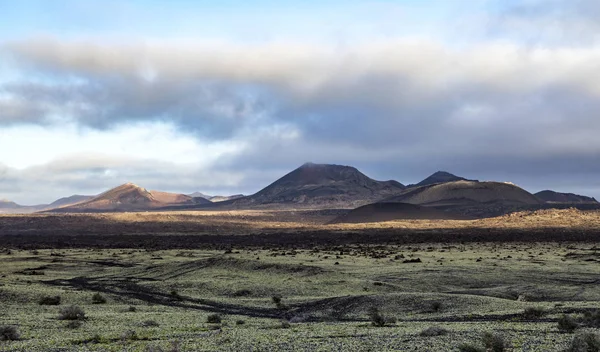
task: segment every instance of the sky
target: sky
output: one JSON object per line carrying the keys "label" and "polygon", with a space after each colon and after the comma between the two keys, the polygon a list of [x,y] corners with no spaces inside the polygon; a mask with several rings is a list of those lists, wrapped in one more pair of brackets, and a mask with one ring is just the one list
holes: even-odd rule
{"label": "sky", "polygon": [[27,205],[47,203],[72,194],[94,195],[128,181],[149,189],[186,193],[227,194],[254,193],[305,162],[353,165],[372,178],[413,184],[440,169],[471,179],[510,181],[532,192],[548,189],[600,197],[600,2],[593,0],[319,0],[262,1],[118,0],[0,0],[0,197]]}

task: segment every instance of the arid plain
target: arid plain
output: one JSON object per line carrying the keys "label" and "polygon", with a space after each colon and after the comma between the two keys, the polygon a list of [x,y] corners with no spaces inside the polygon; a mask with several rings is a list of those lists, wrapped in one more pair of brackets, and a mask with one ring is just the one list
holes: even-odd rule
{"label": "arid plain", "polygon": [[1,326],[15,327],[18,339],[0,342],[0,351],[210,351],[215,350],[374,351],[485,351],[501,343],[505,351],[564,351],[599,327],[600,274],[600,212],[571,209],[525,211],[492,218],[469,220],[410,220],[353,224],[328,224],[346,210],[221,210],[121,213],[0,215],[0,298],[2,302]]}

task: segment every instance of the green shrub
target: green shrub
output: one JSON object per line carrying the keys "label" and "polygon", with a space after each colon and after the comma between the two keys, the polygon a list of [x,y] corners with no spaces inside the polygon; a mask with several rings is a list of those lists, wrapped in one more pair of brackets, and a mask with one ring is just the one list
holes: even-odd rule
{"label": "green shrub", "polygon": [[15,341],[20,339],[20,335],[16,326],[0,326],[0,341]]}
{"label": "green shrub", "polygon": [[99,293],[95,293],[92,297],[92,303],[95,304],[105,304],[107,301],[107,299]]}
{"label": "green shrub", "polygon": [[153,320],[147,320],[139,324],[143,327],[159,327],[160,325],[159,323]]}
{"label": "green shrub", "polygon": [[600,328],[600,310],[595,310],[593,311],[584,313],[583,322],[585,326],[595,328]]}
{"label": "green shrub", "polygon": [[63,320],[85,320],[86,318],[85,313],[82,308],[73,305],[71,306],[65,307],[60,310],[58,319]]}
{"label": "green shrub", "polygon": [[567,348],[566,352],[600,352],[600,336],[593,333],[588,332],[584,333],[575,335],[569,347]]}
{"label": "green shrub", "polygon": [[528,320],[532,320],[537,319],[543,317],[546,313],[545,309],[541,307],[527,307],[522,314],[523,318],[524,318]]}
{"label": "green shrub", "polygon": [[573,317],[569,315],[564,314],[558,319],[558,323],[557,321],[559,331],[571,333],[576,330],[579,326],[577,322]]}
{"label": "green shrub", "polygon": [[232,296],[237,297],[246,297],[251,295],[252,293],[250,290],[246,289],[240,289],[242,290],[238,290],[233,293]]}
{"label": "green shrub", "polygon": [[80,328],[82,324],[83,323],[79,320],[70,320],[65,326],[66,328],[75,329]]}
{"label": "green shrub", "polygon": [[378,308],[374,307],[369,310],[369,318],[371,322],[372,325],[376,327],[383,327],[387,325],[388,324],[394,324],[396,323],[396,319],[392,317],[387,317],[380,312]]}
{"label": "green shrub", "polygon": [[60,305],[61,301],[61,297],[59,296],[43,296],[38,300],[38,304],[41,305]]}
{"label": "green shrub", "polygon": [[122,334],[121,339],[124,341],[134,341],[139,339],[139,338],[136,331],[134,330],[128,330]]}
{"label": "green shrub", "polygon": [[501,335],[490,333],[492,332],[485,332],[482,336],[482,340],[485,347],[487,351],[496,352],[501,352],[505,351],[506,347],[506,343]]}
{"label": "green shrub", "polygon": [[434,301],[432,302],[431,303],[431,311],[436,312],[438,312],[442,310],[443,306],[442,302],[438,301]]}
{"label": "green shrub", "polygon": [[206,323],[216,324],[220,324],[222,321],[222,319],[220,315],[218,314],[212,314],[208,316],[206,321],[208,322]]}
{"label": "green shrub", "polygon": [[420,336],[428,337],[445,335],[449,333],[449,331],[441,327],[436,326],[432,326],[423,330],[420,332]]}
{"label": "green shrub", "polygon": [[466,343],[463,343],[457,347],[460,352],[486,352],[486,350],[484,348],[470,344]]}

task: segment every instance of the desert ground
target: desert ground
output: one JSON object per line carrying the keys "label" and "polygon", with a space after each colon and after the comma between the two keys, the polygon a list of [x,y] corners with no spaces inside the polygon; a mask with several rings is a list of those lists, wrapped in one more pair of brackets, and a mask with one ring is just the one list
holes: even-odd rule
{"label": "desert ground", "polygon": [[587,333],[600,331],[600,212],[568,209],[524,212],[480,220],[418,220],[326,225],[344,210],[258,210],[118,213],[104,214],[0,215],[0,351],[443,351],[588,351],[577,347]]}

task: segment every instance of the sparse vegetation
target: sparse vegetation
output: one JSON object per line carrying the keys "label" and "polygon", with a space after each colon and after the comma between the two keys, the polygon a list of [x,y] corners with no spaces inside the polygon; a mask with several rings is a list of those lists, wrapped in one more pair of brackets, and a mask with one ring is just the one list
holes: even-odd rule
{"label": "sparse vegetation", "polygon": [[[297,240],[304,230],[292,229],[290,214],[283,211],[276,215],[282,222],[253,236],[235,236],[243,231],[204,215],[169,213],[173,220],[167,223],[162,213],[102,215],[114,222],[121,221],[122,232],[100,216],[93,215],[99,232],[108,228],[123,235],[110,237],[119,243],[132,243],[136,248],[96,248],[66,249],[52,241],[54,250],[40,248],[38,256],[31,256],[33,245],[21,250],[15,245],[10,256],[0,251],[0,300],[7,313],[0,316],[0,325],[18,325],[23,339],[2,343],[0,349],[29,351],[81,349],[171,351],[170,342],[174,337],[183,340],[179,350],[249,350],[258,344],[267,349],[361,350],[438,351],[455,350],[459,342],[468,342],[473,351],[486,351],[481,330],[508,332],[504,351],[562,352],[570,346],[573,335],[558,332],[570,323],[572,331],[590,332],[596,323],[598,314],[590,309],[599,298],[597,290],[575,290],[581,282],[587,282],[599,259],[595,243],[502,242],[509,232],[497,227],[489,230],[495,242],[472,242],[481,223],[468,222],[473,229],[446,231],[442,242],[420,243],[424,238],[438,240],[439,227],[447,226],[447,222],[415,222],[419,235],[404,236],[400,226],[407,226],[412,235],[411,222],[364,225],[335,225],[336,230],[322,229],[321,225],[299,224],[312,230],[310,239]],[[61,309],[72,304],[78,304],[90,318],[59,321],[53,319]],[[163,227],[150,228],[145,222],[160,222],[165,228],[179,226],[193,234],[146,235]],[[520,240],[545,238],[543,231],[531,232],[513,227]],[[259,224],[275,216],[270,213],[238,213]],[[110,242],[100,235],[90,234],[71,244],[78,245],[94,238],[93,247]],[[373,328],[368,307],[378,307],[374,326],[391,326],[394,316],[403,317],[393,328]],[[37,306],[42,298],[61,295],[61,307]],[[46,276],[22,276],[23,268],[43,268]],[[486,220],[482,223],[501,226],[516,220],[511,217]],[[104,305],[92,305],[91,298],[96,291],[108,299]],[[224,234],[203,239],[204,225]],[[208,323],[207,315],[217,311],[222,323]],[[570,312],[566,323],[553,323],[559,316],[556,312]],[[402,264],[400,260],[421,258],[421,264]],[[316,212],[298,210],[297,214],[311,218]],[[540,306],[549,308],[545,317],[536,311]],[[178,290],[184,297],[177,300],[169,292]],[[525,292],[530,303],[515,300]],[[533,272],[536,280],[521,281]],[[185,227],[190,218],[195,220],[194,227]],[[574,292],[579,292],[576,302],[571,299]],[[2,222],[3,230],[14,228]],[[332,209],[327,217],[338,215]],[[479,233],[478,241],[486,238]]]}
{"label": "sparse vegetation", "polygon": [[73,305],[70,306],[64,307],[60,309],[58,319],[63,320],[84,320],[87,318],[83,309],[77,306]]}

